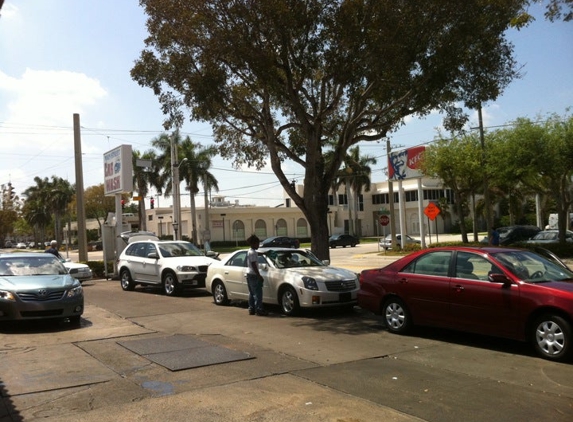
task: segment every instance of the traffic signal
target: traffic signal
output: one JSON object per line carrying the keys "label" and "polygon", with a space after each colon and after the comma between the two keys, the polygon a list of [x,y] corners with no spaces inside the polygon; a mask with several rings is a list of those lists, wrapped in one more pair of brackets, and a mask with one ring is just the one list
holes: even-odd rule
{"label": "traffic signal", "polygon": [[121,201],[121,206],[123,210],[125,207],[125,201],[123,198]]}
{"label": "traffic signal", "polygon": [[151,197],[150,202],[150,208],[153,209],[154,209],[154,199],[155,198]]}

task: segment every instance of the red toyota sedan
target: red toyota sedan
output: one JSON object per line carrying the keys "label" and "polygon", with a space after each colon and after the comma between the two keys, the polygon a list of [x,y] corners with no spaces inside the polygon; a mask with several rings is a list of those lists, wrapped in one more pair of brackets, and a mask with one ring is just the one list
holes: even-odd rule
{"label": "red toyota sedan", "polygon": [[360,289],[358,293],[358,304],[363,308],[383,316],[387,329],[393,333],[405,333],[414,325],[434,326],[481,334],[532,342],[538,354],[544,358],[556,361],[567,361],[573,354],[572,336],[573,316],[573,273],[560,259],[543,249],[538,253],[525,249],[492,247],[475,248],[471,247],[442,247],[415,252],[383,268],[363,270],[360,275]]}

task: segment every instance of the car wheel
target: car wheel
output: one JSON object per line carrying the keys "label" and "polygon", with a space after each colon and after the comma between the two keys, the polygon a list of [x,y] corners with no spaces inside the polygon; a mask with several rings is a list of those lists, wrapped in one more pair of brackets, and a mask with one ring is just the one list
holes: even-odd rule
{"label": "car wheel", "polygon": [[563,361],[568,359],[571,354],[572,349],[571,342],[571,326],[566,320],[559,316],[552,314],[545,314],[535,320],[532,333],[534,342],[535,349],[540,356],[546,359],[556,361]]}
{"label": "car wheel", "polygon": [[164,274],[162,282],[164,291],[167,296],[173,296],[178,294],[179,288],[179,284],[176,276],[173,272],[169,271]]}
{"label": "car wheel", "polygon": [[383,314],[385,323],[388,331],[398,334],[404,334],[410,329],[412,324],[410,314],[403,301],[396,297],[392,297],[386,301],[383,307]]}
{"label": "car wheel", "polygon": [[120,279],[121,286],[124,291],[133,291],[135,288],[135,284],[132,279],[129,270],[125,269],[121,270]]}
{"label": "car wheel", "polygon": [[299,311],[300,307],[298,297],[296,291],[292,287],[288,286],[282,290],[280,301],[281,307],[284,314],[289,316],[296,315]]}
{"label": "car wheel", "polygon": [[351,244],[351,247],[355,247],[357,245],[355,244]]}
{"label": "car wheel", "polygon": [[224,285],[221,281],[216,281],[213,286],[212,293],[213,293],[214,303],[217,305],[227,305],[229,304],[229,300],[227,294],[226,289]]}

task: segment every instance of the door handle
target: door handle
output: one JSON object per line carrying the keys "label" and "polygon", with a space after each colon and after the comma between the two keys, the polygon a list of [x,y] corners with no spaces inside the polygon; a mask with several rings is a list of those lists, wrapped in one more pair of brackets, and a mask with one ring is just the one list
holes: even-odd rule
{"label": "door handle", "polygon": [[456,285],[454,288],[454,290],[460,292],[460,291],[464,291],[465,289],[464,287],[460,285]]}

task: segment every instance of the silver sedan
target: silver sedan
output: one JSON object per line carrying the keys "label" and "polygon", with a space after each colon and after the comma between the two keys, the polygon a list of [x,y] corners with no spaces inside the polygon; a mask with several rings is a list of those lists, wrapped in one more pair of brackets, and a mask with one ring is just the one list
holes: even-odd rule
{"label": "silver sedan", "polygon": [[[264,279],[263,292],[263,303],[280,305],[282,312],[287,315],[295,315],[301,308],[350,307],[356,304],[359,287],[357,274],[348,270],[331,266],[315,257],[311,252],[299,249],[279,248],[259,248],[258,253],[259,270]],[[213,294],[215,305],[226,305],[231,300],[248,300],[249,293],[246,279],[247,271],[247,250],[239,250],[221,261],[211,264],[207,271],[206,288]]]}

